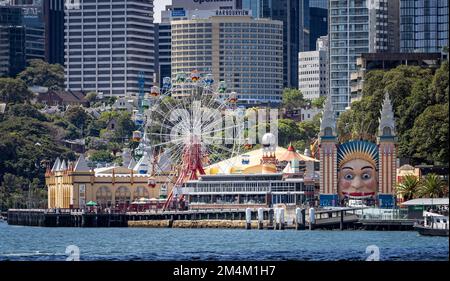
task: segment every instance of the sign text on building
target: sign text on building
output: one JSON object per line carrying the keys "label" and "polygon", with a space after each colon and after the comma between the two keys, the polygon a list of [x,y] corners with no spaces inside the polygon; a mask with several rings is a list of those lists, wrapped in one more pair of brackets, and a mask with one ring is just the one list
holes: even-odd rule
{"label": "sign text on building", "polygon": [[216,16],[248,16],[250,14],[248,10],[216,10]]}

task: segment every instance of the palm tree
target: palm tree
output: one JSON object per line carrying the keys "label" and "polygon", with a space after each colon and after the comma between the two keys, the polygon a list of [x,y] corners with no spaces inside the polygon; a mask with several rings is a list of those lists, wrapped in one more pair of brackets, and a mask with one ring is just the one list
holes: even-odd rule
{"label": "palm tree", "polygon": [[420,186],[420,190],[419,190],[421,197],[436,198],[443,197],[447,192],[447,187],[444,181],[437,174],[431,173],[433,174],[428,174],[423,180]]}
{"label": "palm tree", "polygon": [[413,175],[406,175],[398,185],[397,183],[396,189],[397,193],[402,196],[403,200],[406,201],[414,198],[417,197],[420,185],[420,180],[417,176]]}

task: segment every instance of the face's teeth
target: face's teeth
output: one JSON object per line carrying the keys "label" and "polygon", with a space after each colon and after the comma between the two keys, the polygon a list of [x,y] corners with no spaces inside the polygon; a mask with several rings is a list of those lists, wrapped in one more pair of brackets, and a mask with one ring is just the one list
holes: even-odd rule
{"label": "face's teeth", "polygon": [[366,199],[370,198],[374,195],[373,191],[372,193],[361,193],[361,195],[352,195],[348,193],[344,192],[344,196],[349,198]]}

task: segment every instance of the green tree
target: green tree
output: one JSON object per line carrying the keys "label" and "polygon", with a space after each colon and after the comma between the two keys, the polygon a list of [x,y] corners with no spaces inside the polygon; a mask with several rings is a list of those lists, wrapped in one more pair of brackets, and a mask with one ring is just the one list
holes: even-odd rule
{"label": "green tree", "polygon": [[352,139],[353,139],[354,134],[353,133],[353,127],[355,126],[353,116],[355,114],[356,110],[351,109],[346,111],[345,111],[340,114],[337,124],[337,128],[339,140],[342,144],[343,143]]}
{"label": "green tree", "polygon": [[442,197],[448,194],[448,187],[445,183],[440,177],[439,175],[435,174],[432,173],[425,176],[421,183],[419,192],[422,197],[431,198],[437,198]]}
{"label": "green tree", "polygon": [[286,110],[290,110],[303,107],[307,104],[300,90],[296,89],[287,88],[283,90],[282,99],[282,105]]}
{"label": "green tree", "polygon": [[62,157],[69,158],[74,161],[75,157],[74,154],[61,144],[59,140],[59,131],[58,127],[50,123],[27,117],[17,117],[9,117],[4,121],[0,123],[0,178],[6,173],[10,173],[15,175],[24,177],[28,179],[39,178],[43,183],[45,168],[41,163],[45,160],[52,161],[57,157]]}
{"label": "green tree", "polygon": [[[34,106],[28,103],[16,103],[8,105],[6,114],[3,114],[0,123],[0,209],[19,207],[40,207],[45,206],[46,191],[44,190],[46,165],[53,162],[57,157],[63,158],[71,161],[75,160],[75,154],[61,144],[61,140],[69,131],[70,127],[77,129],[74,125],[58,117],[40,113]],[[23,84],[23,81],[16,80]]]}
{"label": "green tree", "polygon": [[[435,160],[443,164],[448,164],[448,160],[444,160],[444,156],[448,156],[448,146],[443,144],[449,139],[445,135],[448,130],[448,119],[443,118],[444,108],[441,107],[448,103],[448,64],[446,60],[435,73],[430,69],[425,69],[415,66],[402,65],[389,71],[377,70],[370,71],[366,74],[361,100],[353,102],[350,109],[340,115],[337,125],[340,141],[346,141],[350,139],[363,139],[374,141],[377,133],[381,107],[385,92],[389,92],[393,107],[399,146],[398,147],[399,157],[412,157],[413,164],[425,162],[431,163]],[[427,133],[434,132],[429,137],[425,130],[427,122],[430,126]],[[439,118],[431,125],[431,115]],[[433,108],[433,113],[428,109]],[[434,151],[433,155],[427,154]]]}
{"label": "green tree", "polygon": [[319,114],[315,116],[312,120],[300,122],[298,125],[300,132],[300,137],[303,142],[307,145],[311,144],[312,141],[317,138],[318,135],[320,130],[320,122],[321,114]]}
{"label": "green tree", "polygon": [[87,129],[88,126],[92,118],[86,112],[82,107],[70,107],[64,114],[64,118],[69,122],[78,128],[82,130]]}
{"label": "green tree", "polygon": [[66,133],[64,138],[70,140],[78,139],[82,137],[81,131],[75,125],[71,124],[69,124],[66,129]]}
{"label": "green tree", "polygon": [[298,140],[294,141],[290,143],[294,148],[296,150],[300,151],[302,154],[303,152],[306,148],[309,148],[309,144],[307,143],[303,140]]}
{"label": "green tree", "polygon": [[108,150],[111,151],[111,152],[113,155],[115,157],[117,153],[121,150],[122,146],[119,143],[115,142],[109,142],[107,146]]}
{"label": "green tree", "polygon": [[93,137],[98,137],[100,136],[100,132],[101,130],[106,128],[107,124],[105,121],[106,120],[99,119],[95,119],[97,120],[92,120],[92,122],[90,122],[87,128],[87,135]]}
{"label": "green tree", "polygon": [[284,147],[288,146],[290,142],[298,141],[301,137],[299,128],[295,121],[294,121],[290,119],[279,119],[278,122],[278,143],[279,145]]}
{"label": "green tree", "polygon": [[115,96],[111,97],[107,97],[103,98],[103,100],[105,103],[105,105],[110,106],[111,106],[116,102],[117,98],[118,97],[114,97]]}
{"label": "green tree", "polygon": [[110,163],[114,161],[115,158],[113,156],[109,151],[105,150],[101,150],[93,152],[88,159],[93,162]]}
{"label": "green tree", "polygon": [[40,86],[47,87],[53,90],[60,90],[64,89],[64,69],[61,65],[57,64],[48,64],[48,63],[38,59],[28,60],[29,66],[25,70],[19,73],[17,77],[25,82],[29,86]]}
{"label": "green tree", "polygon": [[99,118],[103,123],[104,121],[105,126],[112,120],[118,117],[119,116],[119,112],[117,111],[105,111],[103,112],[102,112]]}
{"label": "green tree", "polygon": [[125,139],[127,139],[131,138],[132,134],[133,131],[136,130],[136,126],[132,119],[131,118],[131,114],[128,112],[124,111],[117,117],[117,121],[116,126],[114,133],[114,137],[116,141],[116,142],[123,143]]}
{"label": "green tree", "polygon": [[22,80],[9,78],[0,78],[0,101],[9,104],[29,102],[32,99],[33,95],[28,89],[26,85]]}
{"label": "green tree", "polygon": [[19,103],[20,104],[15,104],[8,107],[7,115],[11,117],[28,117],[39,120],[40,121],[48,121],[47,117],[43,114],[37,110],[37,108],[33,105],[29,104],[25,104]]}
{"label": "green tree", "polygon": [[448,146],[449,140],[448,136],[449,132],[449,104],[439,104],[428,107],[415,121],[410,133],[410,141],[409,145],[413,148],[412,152],[413,152],[412,156],[419,161],[425,161],[429,163],[437,162],[443,164],[448,164],[448,159],[449,155]]}
{"label": "green tree", "polygon": [[95,92],[90,92],[86,95],[85,99],[89,102],[89,106],[91,106],[96,102],[97,98],[97,93]]}
{"label": "green tree", "polygon": [[30,183],[28,179],[21,177],[8,173],[3,175],[2,183],[0,189],[0,190],[5,193],[1,198],[1,209],[6,210],[9,208],[16,208],[25,207],[26,199],[24,195],[24,190],[28,190]]}
{"label": "green tree", "polygon": [[8,210],[9,206],[8,205],[9,194],[6,190],[6,187],[2,185],[0,185],[0,211],[4,211]]}
{"label": "green tree", "polygon": [[449,64],[448,59],[442,63],[441,67],[437,70],[433,78],[432,83],[430,86],[431,99],[433,103],[449,103]]}
{"label": "green tree", "polygon": [[395,189],[398,195],[402,196],[403,200],[406,201],[413,199],[417,197],[419,193],[420,183],[421,185],[420,180],[417,176],[413,175],[407,175],[402,179],[401,183],[397,184],[396,188]]}
{"label": "green tree", "polygon": [[326,98],[326,96],[321,96],[321,97],[314,99],[311,101],[311,105],[314,107],[319,108],[323,108]]}

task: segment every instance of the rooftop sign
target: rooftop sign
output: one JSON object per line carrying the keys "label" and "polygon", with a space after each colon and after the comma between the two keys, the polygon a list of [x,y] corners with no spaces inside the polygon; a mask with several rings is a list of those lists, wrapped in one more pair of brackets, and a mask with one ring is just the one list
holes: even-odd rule
{"label": "rooftop sign", "polygon": [[250,11],[246,10],[216,10],[216,16],[246,16],[250,15]]}

